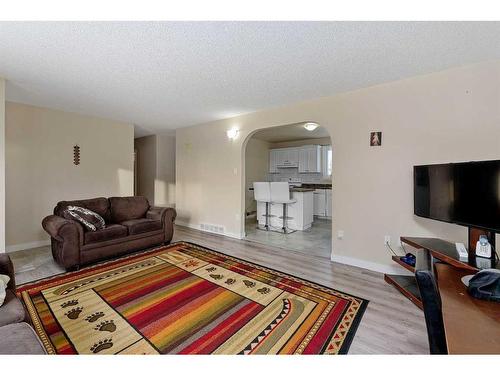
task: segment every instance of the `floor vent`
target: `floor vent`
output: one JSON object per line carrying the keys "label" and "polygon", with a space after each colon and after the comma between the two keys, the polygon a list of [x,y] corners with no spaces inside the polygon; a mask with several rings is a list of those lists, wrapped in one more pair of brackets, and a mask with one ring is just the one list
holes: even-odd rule
{"label": "floor vent", "polygon": [[215,225],[202,223],[201,225],[200,223],[200,229],[207,232],[223,234],[225,231],[224,227],[222,226]]}

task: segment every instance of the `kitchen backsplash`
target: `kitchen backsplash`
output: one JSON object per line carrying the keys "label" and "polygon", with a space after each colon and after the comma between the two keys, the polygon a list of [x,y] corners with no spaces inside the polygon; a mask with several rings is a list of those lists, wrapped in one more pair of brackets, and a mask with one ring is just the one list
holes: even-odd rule
{"label": "kitchen backsplash", "polygon": [[322,173],[299,173],[297,168],[282,168],[279,173],[272,173],[268,174],[268,179],[270,182],[289,181],[298,181],[312,183],[328,182],[331,183],[331,179],[324,178]]}

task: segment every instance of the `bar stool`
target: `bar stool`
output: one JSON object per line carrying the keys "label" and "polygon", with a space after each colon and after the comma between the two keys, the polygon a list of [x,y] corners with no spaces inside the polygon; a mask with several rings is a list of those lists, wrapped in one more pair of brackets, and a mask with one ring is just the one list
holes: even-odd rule
{"label": "bar stool", "polygon": [[[271,198],[270,183],[268,182],[253,182],[254,194],[254,198],[257,202],[261,202],[265,203],[265,207],[266,207],[264,216],[265,218],[265,225],[264,227],[266,231],[269,231],[270,226],[269,225],[269,218],[274,215],[270,215],[269,209],[270,209]],[[259,226],[256,227],[260,230]]]}
{"label": "bar stool", "polygon": [[274,203],[283,205],[283,215],[279,217],[283,220],[282,229],[284,234],[295,232],[295,230],[289,230],[287,227],[287,219],[293,219],[293,217],[287,217],[287,209],[288,205],[296,202],[296,200],[290,198],[290,193],[289,186],[288,182],[271,182],[270,186],[271,194],[271,201],[274,205]]}

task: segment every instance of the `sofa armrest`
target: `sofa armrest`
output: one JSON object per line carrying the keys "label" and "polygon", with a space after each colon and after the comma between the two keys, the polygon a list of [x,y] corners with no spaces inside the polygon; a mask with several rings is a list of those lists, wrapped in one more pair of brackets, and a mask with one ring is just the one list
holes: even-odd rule
{"label": "sofa armrest", "polygon": [[7,275],[10,279],[7,288],[13,291],[15,291],[15,280],[14,269],[13,264],[8,254],[2,253],[0,255],[0,274]]}
{"label": "sofa armrest", "polygon": [[154,220],[160,220],[163,224],[167,208],[168,207],[158,207],[150,206],[150,207],[146,214],[146,218]]}
{"label": "sofa armrest", "polygon": [[83,227],[77,221],[73,220],[69,220],[56,215],[49,215],[43,219],[42,226],[47,233],[53,238],[58,241],[62,242],[68,240],[73,241],[80,245],[83,245]]}
{"label": "sofa armrest", "polygon": [[70,269],[80,265],[80,252],[84,242],[84,233],[82,225],[75,221],[66,219],[56,215],[51,215],[44,218],[42,222],[42,226],[47,233],[52,237],[52,253],[56,262],[67,269]]}
{"label": "sofa armrest", "polygon": [[168,207],[155,207],[151,206],[147,212],[146,215],[147,218],[155,220],[161,220],[165,231],[165,242],[170,242],[173,236],[174,222],[177,215],[175,209]]}

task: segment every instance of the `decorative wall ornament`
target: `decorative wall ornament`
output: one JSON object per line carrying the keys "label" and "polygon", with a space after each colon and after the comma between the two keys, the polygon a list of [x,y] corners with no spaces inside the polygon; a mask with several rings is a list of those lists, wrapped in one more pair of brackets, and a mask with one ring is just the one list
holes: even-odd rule
{"label": "decorative wall ornament", "polygon": [[370,135],[370,146],[381,146],[382,142],[382,132],[378,131],[376,132],[371,132]]}
{"label": "decorative wall ornament", "polygon": [[77,145],[76,144],[73,148],[73,161],[74,165],[79,165],[80,163],[80,147]]}

